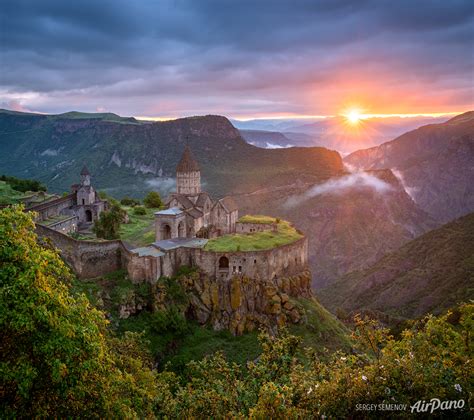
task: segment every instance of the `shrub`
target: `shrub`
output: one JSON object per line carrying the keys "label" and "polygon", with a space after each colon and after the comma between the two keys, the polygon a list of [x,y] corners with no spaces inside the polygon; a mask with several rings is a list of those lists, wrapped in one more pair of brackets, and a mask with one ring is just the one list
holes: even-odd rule
{"label": "shrub", "polygon": [[147,213],[145,207],[141,206],[136,206],[135,208],[134,206],[133,213],[136,215],[146,215]]}
{"label": "shrub", "polygon": [[128,197],[124,197],[119,203],[125,206],[130,206],[132,207],[140,205],[140,201],[139,200]]}
{"label": "shrub", "polygon": [[120,225],[125,217],[126,213],[118,204],[114,204],[109,211],[102,212],[98,220],[94,223],[93,231],[97,237],[109,240],[118,239],[120,236],[119,229],[120,231]]}
{"label": "shrub", "polygon": [[147,208],[158,208],[162,206],[163,204],[160,196],[158,192],[152,191],[148,193],[143,201],[144,203]]}

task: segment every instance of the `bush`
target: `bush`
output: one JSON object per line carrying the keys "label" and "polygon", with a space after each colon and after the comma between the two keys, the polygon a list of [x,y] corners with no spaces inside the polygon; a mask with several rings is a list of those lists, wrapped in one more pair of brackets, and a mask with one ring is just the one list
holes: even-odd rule
{"label": "bush", "polygon": [[121,205],[134,207],[140,205],[140,201],[139,200],[128,197],[124,197],[120,202]]}
{"label": "bush", "polygon": [[163,204],[160,196],[158,192],[152,191],[148,193],[143,201],[144,203],[147,208],[158,208],[162,206]]}
{"label": "bush", "polygon": [[102,212],[98,220],[94,223],[93,231],[97,237],[109,240],[118,239],[120,236],[119,229],[120,231],[120,226],[126,215],[126,212],[118,204],[114,204],[110,210],[105,212]]}
{"label": "bush", "polygon": [[147,213],[145,207],[141,206],[136,206],[135,208],[134,206],[133,213],[136,215],[146,215]]}

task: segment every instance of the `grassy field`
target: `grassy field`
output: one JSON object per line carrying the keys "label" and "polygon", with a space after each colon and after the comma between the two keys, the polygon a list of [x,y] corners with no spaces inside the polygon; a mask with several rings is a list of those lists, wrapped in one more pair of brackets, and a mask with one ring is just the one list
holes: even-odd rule
{"label": "grassy field", "polygon": [[158,209],[146,209],[146,215],[135,215],[132,207],[123,207],[127,212],[129,216],[129,223],[120,225],[120,236],[122,240],[134,246],[138,247],[147,245],[153,242],[155,238],[154,223],[154,213]]}
{"label": "grassy field", "polygon": [[[258,232],[250,234],[231,234],[212,239],[206,245],[205,250],[218,252],[252,251],[261,250],[265,250],[295,242],[303,237],[289,222],[275,219],[270,217],[262,216],[245,216],[241,219],[254,223],[268,223],[277,222],[277,232],[271,231]],[[255,220],[261,220],[257,222]]]}

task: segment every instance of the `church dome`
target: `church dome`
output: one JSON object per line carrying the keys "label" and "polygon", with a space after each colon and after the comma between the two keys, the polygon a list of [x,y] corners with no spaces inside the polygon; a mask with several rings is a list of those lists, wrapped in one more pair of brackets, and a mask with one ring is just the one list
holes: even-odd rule
{"label": "church dome", "polygon": [[177,166],[177,172],[193,172],[198,171],[200,170],[199,166],[197,162],[192,155],[192,154],[188,146],[186,146],[182,157],[180,161]]}

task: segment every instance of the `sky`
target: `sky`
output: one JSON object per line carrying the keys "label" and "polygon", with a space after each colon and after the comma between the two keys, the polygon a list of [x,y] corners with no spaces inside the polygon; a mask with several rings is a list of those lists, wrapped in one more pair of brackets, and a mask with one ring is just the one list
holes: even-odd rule
{"label": "sky", "polygon": [[114,112],[124,116],[171,118],[193,115],[218,114],[240,119],[337,115],[354,108],[368,114],[408,114],[455,113],[474,109],[474,2],[470,0],[399,0],[395,1],[381,0],[270,0],[119,0],[43,1],[2,0],[0,11],[0,108],[48,113],[58,113],[73,110],[88,112]]}

